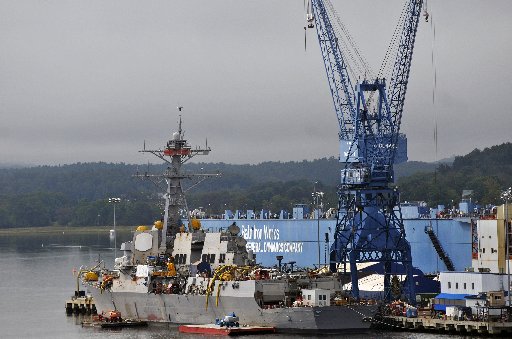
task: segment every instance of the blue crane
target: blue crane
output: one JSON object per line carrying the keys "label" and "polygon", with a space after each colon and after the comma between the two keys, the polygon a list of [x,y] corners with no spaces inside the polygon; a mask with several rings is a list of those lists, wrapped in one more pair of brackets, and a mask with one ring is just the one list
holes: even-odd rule
{"label": "blue crane", "polygon": [[[349,70],[350,66],[338,32],[332,27],[333,13],[332,4],[327,0],[309,0],[307,7],[307,27],[311,28],[316,27],[317,34],[339,126],[341,174],[341,180],[338,189],[339,207],[334,242],[331,248],[330,261],[331,271],[347,272],[347,263],[350,268],[353,297],[359,298],[357,263],[372,262],[382,263],[384,267],[384,294],[386,301],[392,298],[391,278],[393,266],[402,265],[405,275],[404,293],[409,302],[415,304],[412,260],[410,246],[406,239],[399,202],[399,191],[393,187],[393,165],[395,161],[397,146],[401,141],[400,126],[411,65],[414,44],[423,2],[422,0],[407,0],[402,13],[402,20],[397,35],[396,57],[389,82],[383,77],[377,77],[370,81],[366,79],[367,73],[363,79],[351,79]],[[357,80],[355,87],[352,80]]]}

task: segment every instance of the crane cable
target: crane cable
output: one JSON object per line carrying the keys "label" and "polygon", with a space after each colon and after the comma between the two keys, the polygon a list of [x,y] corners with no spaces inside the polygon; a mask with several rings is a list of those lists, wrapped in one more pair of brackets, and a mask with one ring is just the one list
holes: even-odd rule
{"label": "crane cable", "polygon": [[427,2],[425,0],[425,12],[424,16],[427,23],[430,18],[430,23],[432,35],[431,50],[431,54],[432,78],[432,100],[433,114],[434,132],[435,154],[435,163],[438,159],[438,131],[437,114],[436,103],[437,81],[437,68],[435,54],[435,48],[436,32],[434,20],[432,13],[432,9],[428,13]]}
{"label": "crane cable", "polygon": [[[346,26],[341,20],[340,16],[330,0],[325,0],[326,8],[331,13],[330,17],[334,19],[337,26],[335,27],[336,35],[341,38],[341,42],[344,46],[347,54],[357,69],[359,73],[351,72],[356,76],[361,76],[361,75],[365,78],[373,78],[373,72],[369,64],[360,51],[360,50],[352,36]],[[340,34],[340,29],[341,31],[344,34]]]}
{"label": "crane cable", "polygon": [[397,50],[397,45],[401,36],[401,30],[403,27],[404,22],[408,8],[408,4],[405,0],[399,19],[397,23],[390,42],[387,49],[382,63],[378,73],[377,77],[383,77],[384,73],[387,73],[388,70],[390,57],[393,51]]}
{"label": "crane cable", "polygon": [[[344,63],[347,69],[350,74],[349,77],[353,79],[357,79],[362,72],[363,72],[359,63],[355,58],[346,40],[346,36],[340,31],[340,22],[339,17],[336,17],[336,13],[332,12],[333,7],[326,7],[326,9],[329,13],[329,18],[336,19],[338,26],[334,25],[336,23],[331,21],[331,24],[335,34],[337,47],[342,51],[343,55],[349,58],[351,62],[344,61]],[[325,3],[327,4],[330,2],[326,1]]]}
{"label": "crane cable", "polygon": [[[435,55],[435,50],[436,30],[432,8],[428,9],[428,4],[427,0],[425,0],[424,16],[427,23],[430,21],[430,25],[432,34],[431,53],[432,79],[432,103],[434,131],[433,130],[434,144],[434,152],[435,150],[434,158],[436,164],[438,160],[438,127],[436,103],[437,81],[437,67]],[[437,166],[434,175],[434,183],[438,182],[437,181]]]}
{"label": "crane cable", "polygon": [[[391,71],[388,70],[389,64],[389,59],[393,51],[397,51],[397,41],[401,35],[400,35],[404,22],[408,7],[405,1],[403,6],[402,11],[395,27],[392,37],[385,54],[384,58],[377,74],[376,78],[383,78],[385,73],[392,73],[392,69]],[[370,107],[372,105],[375,92],[371,92],[368,97],[367,101]],[[390,81],[387,86],[391,85]],[[392,74],[389,74],[390,78]]]}

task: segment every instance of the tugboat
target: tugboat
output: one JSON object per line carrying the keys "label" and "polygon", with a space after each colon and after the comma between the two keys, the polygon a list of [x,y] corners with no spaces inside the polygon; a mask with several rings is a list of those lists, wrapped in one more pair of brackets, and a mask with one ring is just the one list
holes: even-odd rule
{"label": "tugboat", "polygon": [[280,267],[269,269],[258,266],[253,252],[246,249],[246,241],[235,223],[218,232],[207,232],[202,229],[200,220],[190,218],[181,180],[195,178],[199,181],[218,174],[194,174],[182,171],[182,165],[195,155],[207,155],[211,150],[208,146],[201,148],[191,148],[185,139],[180,116],[178,129],[163,149],[140,151],[153,154],[167,163],[168,167],[162,175],[140,175],[141,177],[166,182],[164,218],[155,222],[152,228],[139,226],[133,235],[133,239],[120,245],[124,255],[115,259],[114,266],[110,269],[97,265],[93,270],[98,276],[98,282],[82,278],[82,282],[89,287],[99,312],[114,309],[126,317],[145,321],[203,325],[211,324],[214,319],[223,319],[225,315],[235,313],[241,326],[257,326],[272,327],[278,332],[345,333],[349,331],[361,332],[367,330],[372,323],[366,320],[375,313],[377,306],[373,303],[350,300],[346,292],[342,290],[341,276],[322,270],[286,271]]}

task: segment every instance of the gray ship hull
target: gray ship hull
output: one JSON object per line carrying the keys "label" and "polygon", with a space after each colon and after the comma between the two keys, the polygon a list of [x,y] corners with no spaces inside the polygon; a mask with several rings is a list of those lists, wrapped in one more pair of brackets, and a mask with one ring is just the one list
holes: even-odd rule
{"label": "gray ship hull", "polygon": [[225,296],[219,299],[216,306],[216,296],[210,296],[207,305],[205,295],[149,294],[129,292],[111,292],[105,291],[101,293],[95,289],[93,294],[98,312],[114,309],[119,310],[124,318],[130,318],[156,322],[166,322],[180,324],[209,324],[215,322],[215,318],[221,318],[233,312],[240,318],[240,323],[246,325],[275,327],[278,332],[316,332],[320,331],[324,333],[355,332],[363,332],[369,329],[371,324],[369,320],[376,311],[376,306],[359,305],[314,307],[283,307],[264,309],[260,308],[254,298]]}

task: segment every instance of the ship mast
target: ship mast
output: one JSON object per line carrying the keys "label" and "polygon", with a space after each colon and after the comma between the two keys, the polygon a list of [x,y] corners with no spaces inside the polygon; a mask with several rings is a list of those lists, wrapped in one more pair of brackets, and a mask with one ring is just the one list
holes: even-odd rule
{"label": "ship mast", "polygon": [[[188,220],[189,216],[188,209],[182,183],[182,179],[194,179],[198,181],[196,184],[204,180],[209,177],[218,176],[221,174],[190,173],[182,171],[182,165],[191,158],[197,155],[208,155],[211,150],[206,141],[205,148],[196,147],[193,150],[184,138],[181,115],[179,115],[179,120],[178,131],[173,133],[171,138],[167,143],[164,149],[150,150],[145,148],[138,152],[150,153],[164,161],[169,165],[163,174],[137,174],[136,176],[144,179],[148,179],[159,186],[164,182],[166,186],[165,201],[164,218],[160,248],[161,252],[167,252],[171,253],[176,236],[184,226],[182,220],[182,212],[184,211]],[[179,105],[178,109],[181,113],[183,107]]]}

